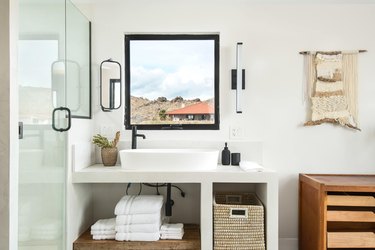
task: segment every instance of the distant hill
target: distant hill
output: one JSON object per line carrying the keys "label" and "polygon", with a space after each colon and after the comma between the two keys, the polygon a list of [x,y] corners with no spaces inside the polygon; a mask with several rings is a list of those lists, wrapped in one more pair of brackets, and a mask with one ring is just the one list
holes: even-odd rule
{"label": "distant hill", "polygon": [[[159,114],[161,110],[165,110],[166,112],[186,107],[187,106],[202,102],[202,100],[198,99],[189,100],[185,100],[181,97],[177,97],[171,100],[164,97],[160,97],[155,100],[150,100],[146,98],[140,97],[131,96],[131,120],[133,124],[152,124],[165,123],[165,120],[161,120],[160,116]],[[208,100],[204,100],[204,102],[208,102],[213,103],[213,98]]]}

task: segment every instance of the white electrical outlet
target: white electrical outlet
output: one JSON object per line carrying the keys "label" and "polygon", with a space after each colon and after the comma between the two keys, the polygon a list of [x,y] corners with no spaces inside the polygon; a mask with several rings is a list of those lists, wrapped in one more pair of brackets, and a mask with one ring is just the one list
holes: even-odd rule
{"label": "white electrical outlet", "polygon": [[230,139],[243,139],[244,137],[244,128],[239,126],[231,126],[230,129]]}

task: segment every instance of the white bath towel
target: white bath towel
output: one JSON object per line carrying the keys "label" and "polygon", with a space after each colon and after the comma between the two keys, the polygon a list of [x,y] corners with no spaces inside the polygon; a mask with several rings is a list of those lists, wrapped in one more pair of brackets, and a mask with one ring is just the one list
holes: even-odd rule
{"label": "white bath towel", "polygon": [[163,224],[160,229],[161,233],[178,233],[183,231],[183,224],[181,223],[177,223],[173,224]]}
{"label": "white bath towel", "polygon": [[30,234],[30,238],[34,240],[53,240],[57,239],[62,236],[61,232],[55,231],[51,232],[45,231],[46,232],[35,231],[31,231]]}
{"label": "white bath towel", "polygon": [[119,233],[152,233],[159,232],[161,223],[155,223],[153,224],[134,224],[120,225],[116,225],[116,232]]}
{"label": "white bath towel", "polygon": [[115,239],[115,234],[110,234],[112,235],[94,235],[92,236],[93,240],[108,240]]}
{"label": "white bath towel", "polygon": [[159,211],[158,213],[144,214],[123,215],[117,215],[116,220],[116,225],[133,224],[151,224],[159,222],[161,219],[161,214]]}
{"label": "white bath towel", "polygon": [[159,195],[141,195],[137,196],[131,195],[127,195],[123,197],[120,200],[117,204],[115,208],[115,214],[118,215],[141,214],[145,214],[156,213],[160,212],[163,205],[163,196]]}
{"label": "white bath towel", "polygon": [[115,239],[118,241],[158,241],[160,237],[160,236],[159,232],[155,233],[116,233]]}
{"label": "white bath towel", "polygon": [[111,218],[109,219],[102,219],[98,220],[95,224],[91,226],[91,230],[115,230],[115,226],[116,222],[115,223],[115,218]]}
{"label": "white bath towel", "polygon": [[32,226],[31,230],[35,232],[39,231],[44,232],[52,231],[56,231],[60,232],[62,228],[61,223],[61,222],[62,221],[45,218],[38,221]]}
{"label": "white bath towel", "polygon": [[30,228],[27,226],[21,226],[23,225],[19,226],[18,231],[18,237],[19,241],[25,241],[29,240],[30,236]]}
{"label": "white bath towel", "polygon": [[91,230],[91,235],[115,235],[116,233],[116,231],[114,230]]}
{"label": "white bath towel", "polygon": [[183,231],[182,233],[168,234],[161,234],[161,237],[159,238],[164,239],[182,239],[184,234]]}
{"label": "white bath towel", "polygon": [[260,172],[264,171],[264,167],[263,167],[257,163],[256,162],[248,161],[241,161],[239,165],[241,169],[245,170],[243,171],[252,172],[250,171],[256,172]]}

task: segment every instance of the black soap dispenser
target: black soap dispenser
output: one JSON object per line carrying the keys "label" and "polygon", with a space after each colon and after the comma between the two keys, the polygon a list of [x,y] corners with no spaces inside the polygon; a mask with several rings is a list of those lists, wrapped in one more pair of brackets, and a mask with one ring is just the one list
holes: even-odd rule
{"label": "black soap dispenser", "polygon": [[225,146],[223,150],[222,151],[222,156],[221,154],[222,160],[221,159],[222,165],[230,165],[230,152],[227,146],[227,142],[225,142]]}

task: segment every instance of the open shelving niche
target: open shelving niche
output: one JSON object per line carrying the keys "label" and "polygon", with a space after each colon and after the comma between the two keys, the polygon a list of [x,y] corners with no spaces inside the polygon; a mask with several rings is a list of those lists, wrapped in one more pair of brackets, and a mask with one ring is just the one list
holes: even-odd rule
{"label": "open shelving niche", "polygon": [[[101,163],[84,168],[74,170],[72,174],[72,184],[91,184],[95,193],[96,191],[102,194],[106,192],[105,188],[109,185],[120,191],[117,200],[125,193],[126,183],[174,183],[185,189],[190,191],[186,193],[190,200],[182,201],[182,198],[178,198],[178,192],[174,190],[172,194],[175,200],[175,204],[173,210],[176,215],[171,218],[171,222],[193,223],[197,221],[200,227],[201,240],[201,249],[213,249],[213,193],[217,191],[229,191],[254,192],[262,202],[265,208],[265,231],[266,245],[267,249],[278,250],[278,181],[277,174],[271,170],[266,170],[263,172],[245,172],[238,167],[234,166],[224,166],[218,165],[217,169],[213,170],[199,171],[155,171],[127,170],[123,169],[119,166],[111,167],[104,167]],[[179,212],[179,203],[185,202],[185,206],[187,201],[191,203],[188,208],[184,207],[184,211],[196,210],[189,217],[183,217]],[[102,210],[111,210],[109,214],[113,212],[114,201],[108,201],[108,197],[106,197],[106,202],[96,202],[96,204],[103,204],[107,203],[107,209],[103,208]],[[104,211],[94,214],[94,220],[101,218],[106,215]],[[137,193],[136,184],[131,194]],[[122,244],[130,244],[126,242]]]}

